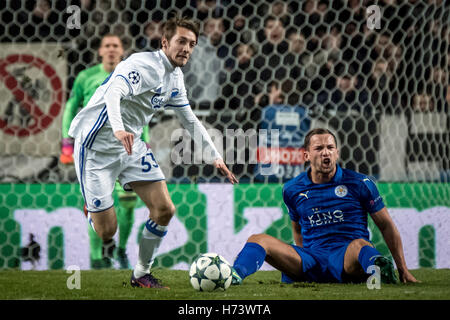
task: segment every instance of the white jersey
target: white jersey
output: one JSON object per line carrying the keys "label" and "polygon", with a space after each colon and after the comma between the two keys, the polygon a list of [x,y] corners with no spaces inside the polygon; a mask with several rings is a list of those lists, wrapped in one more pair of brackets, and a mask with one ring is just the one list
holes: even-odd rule
{"label": "white jersey", "polygon": [[194,131],[199,130],[203,136],[202,147],[209,146],[214,153],[216,158],[221,158],[204,127],[193,113],[189,104],[185,87],[183,73],[179,67],[173,67],[163,50],[153,52],[146,52],[133,54],[125,60],[119,63],[115,69],[96,91],[87,104],[72,121],[69,131],[69,135],[77,140],[83,147],[97,151],[109,153],[123,152],[124,148],[120,141],[115,138],[108,116],[105,97],[111,84],[115,79],[122,78],[128,86],[128,94],[120,99],[120,113],[125,131],[133,133],[135,138],[135,146],[140,137],[144,126],[148,124],[154,114],[169,109],[173,109],[184,127],[190,131],[191,137],[195,137]]}

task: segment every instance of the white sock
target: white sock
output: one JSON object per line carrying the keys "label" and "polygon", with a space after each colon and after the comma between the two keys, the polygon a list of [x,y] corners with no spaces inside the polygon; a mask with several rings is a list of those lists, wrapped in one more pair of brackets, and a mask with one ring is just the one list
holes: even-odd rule
{"label": "white sock", "polygon": [[139,278],[149,273],[158,249],[161,243],[163,238],[167,232],[168,226],[161,226],[149,219],[146,224],[143,230],[141,239],[139,243],[139,251],[138,260],[133,272],[135,278]]}
{"label": "white sock", "polygon": [[91,217],[91,215],[88,211],[88,221],[93,230],[96,232],[93,221]]}

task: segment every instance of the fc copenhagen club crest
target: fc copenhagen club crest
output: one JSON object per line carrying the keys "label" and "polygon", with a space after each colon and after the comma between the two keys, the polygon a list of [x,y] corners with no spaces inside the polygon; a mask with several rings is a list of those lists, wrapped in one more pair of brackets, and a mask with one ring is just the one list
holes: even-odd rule
{"label": "fc copenhagen club crest", "polygon": [[344,185],[340,185],[335,188],[335,194],[339,197],[345,197],[347,195],[348,191],[347,187]]}
{"label": "fc copenhagen club crest", "polygon": [[100,200],[96,198],[95,197],[92,201],[92,202],[95,207],[99,207],[101,204],[101,200]]}
{"label": "fc copenhagen club crest", "polygon": [[128,77],[130,80],[132,84],[136,84],[139,83],[140,79],[140,75],[139,73],[135,71],[131,71],[130,73],[129,71]]}

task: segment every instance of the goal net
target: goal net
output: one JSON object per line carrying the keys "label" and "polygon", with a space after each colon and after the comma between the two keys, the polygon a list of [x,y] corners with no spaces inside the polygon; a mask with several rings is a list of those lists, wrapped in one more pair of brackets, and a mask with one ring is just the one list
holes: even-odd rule
{"label": "goal net", "polygon": [[[156,264],[172,267],[189,261],[198,253],[216,248],[212,243],[224,242],[226,235],[212,224],[215,210],[223,210],[231,215],[224,224],[236,243],[230,242],[230,255],[236,251],[251,232],[268,232],[286,241],[293,240],[279,192],[282,184],[305,170],[302,152],[304,135],[311,128],[326,127],[337,134],[341,166],[369,175],[378,182],[389,208],[414,208],[418,212],[439,207],[448,216],[450,171],[450,58],[450,5],[444,1],[368,1],[364,0],[316,1],[169,1],[104,0],[88,1],[38,1],[0,1],[0,188],[0,268],[17,265],[18,248],[28,242],[28,234],[37,224],[24,228],[27,214],[54,213],[69,208],[83,208],[74,166],[60,164],[62,113],[76,77],[80,71],[100,63],[98,49],[102,36],[109,33],[120,35],[125,49],[125,58],[132,53],[159,49],[162,22],[176,14],[196,18],[201,24],[201,34],[191,59],[183,69],[189,100],[194,111],[207,129],[225,161],[243,185],[231,189],[213,166],[204,162],[208,152],[199,151],[171,111],[158,113],[150,123],[150,144],[165,175],[177,210],[177,223],[186,230],[174,242],[182,245],[163,248]],[[447,253],[438,255],[440,230],[424,213],[411,235],[411,240],[417,232],[417,266],[438,266]],[[48,221],[40,240],[52,268],[60,268],[69,255],[67,243],[63,245],[64,222],[53,224]],[[221,188],[232,197],[221,207],[210,203],[225,201]],[[143,218],[147,213],[140,202],[138,216]],[[78,225],[79,232],[85,232],[86,226],[82,220]],[[209,238],[215,229],[221,238]],[[266,207],[265,215],[257,214],[260,207]],[[374,240],[384,245],[378,234],[374,234]],[[444,224],[448,235],[450,226]]]}

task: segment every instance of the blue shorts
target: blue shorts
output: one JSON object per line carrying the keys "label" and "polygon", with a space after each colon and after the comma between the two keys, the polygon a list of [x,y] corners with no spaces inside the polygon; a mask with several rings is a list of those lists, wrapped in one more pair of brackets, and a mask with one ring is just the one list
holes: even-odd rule
{"label": "blue shorts", "polygon": [[[342,278],[344,267],[344,257],[348,246],[353,240],[335,243],[331,246],[324,248],[303,248],[295,245],[291,245],[297,252],[301,258],[302,262],[302,270],[306,277],[306,281],[310,282],[325,283],[341,283],[346,281]],[[282,282],[289,283],[294,281],[284,274],[282,274]]]}

